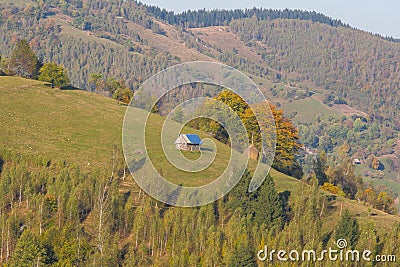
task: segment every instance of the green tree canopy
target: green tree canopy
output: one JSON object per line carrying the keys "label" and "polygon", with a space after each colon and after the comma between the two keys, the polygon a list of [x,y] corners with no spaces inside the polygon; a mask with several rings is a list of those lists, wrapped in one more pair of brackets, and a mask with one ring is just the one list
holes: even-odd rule
{"label": "green tree canopy", "polygon": [[238,244],[234,249],[231,257],[229,260],[229,266],[236,267],[253,267],[257,266],[256,259],[255,261],[255,256],[253,253],[246,244]]}
{"label": "green tree canopy", "polygon": [[348,209],[346,209],[338,225],[337,224],[336,232],[335,236],[337,240],[340,239],[346,239],[350,247],[354,248],[356,244],[360,234],[359,227],[359,225],[356,218],[353,218]]}
{"label": "green tree canopy", "polygon": [[99,73],[92,73],[91,75],[90,73],[89,83],[91,87],[95,87],[95,90],[98,92],[103,90],[105,85],[105,82],[103,78],[103,75]]}
{"label": "green tree canopy", "polygon": [[107,79],[106,84],[105,82],[107,90],[111,92],[111,94],[113,94],[119,89],[123,88],[124,87],[122,83],[115,78],[113,77],[109,77],[111,78]]}
{"label": "green tree canopy", "polygon": [[61,88],[61,87],[69,85],[69,78],[63,66],[58,65],[54,63],[46,63],[39,71],[40,74],[38,78],[41,81],[50,82],[52,85],[52,87],[56,87]]}
{"label": "green tree canopy", "polygon": [[256,199],[253,203],[254,216],[254,220],[260,225],[264,223],[272,228],[276,227],[279,229],[283,226],[283,222],[284,216],[282,200],[280,199],[279,195],[276,191],[274,182],[271,176],[268,174],[265,180],[261,187],[257,192],[258,195]]}
{"label": "green tree canopy", "polygon": [[353,126],[353,130],[356,132],[361,132],[364,127],[364,125],[361,119],[359,118],[358,118],[354,121]]}
{"label": "green tree canopy", "polygon": [[35,266],[44,262],[45,254],[44,256],[44,251],[41,245],[37,236],[28,230],[25,230],[21,236],[18,240],[13,256],[9,265],[11,267],[25,267]]}

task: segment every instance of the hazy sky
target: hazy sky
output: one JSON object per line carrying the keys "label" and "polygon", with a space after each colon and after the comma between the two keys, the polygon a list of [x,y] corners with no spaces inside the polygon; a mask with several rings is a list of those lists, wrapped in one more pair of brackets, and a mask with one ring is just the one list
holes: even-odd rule
{"label": "hazy sky", "polygon": [[299,9],[315,11],[319,12],[342,21],[360,29],[386,36],[392,36],[396,38],[400,38],[400,0],[203,0],[199,1],[171,0],[141,0],[141,2],[180,12],[189,9],[200,9],[204,8],[209,9],[226,9],[245,8],[260,7],[278,9]]}

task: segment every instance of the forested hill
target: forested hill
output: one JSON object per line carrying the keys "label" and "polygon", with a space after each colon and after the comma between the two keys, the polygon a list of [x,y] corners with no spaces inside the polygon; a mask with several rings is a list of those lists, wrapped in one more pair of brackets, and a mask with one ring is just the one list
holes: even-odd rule
{"label": "forested hill", "polygon": [[284,73],[301,83],[310,83],[322,89],[331,91],[338,97],[353,104],[373,116],[381,116],[395,118],[399,113],[400,100],[398,96],[398,90],[400,86],[400,44],[381,40],[380,38],[373,37],[361,31],[344,28],[335,28],[317,23],[290,20],[278,20],[270,21],[253,18],[235,21],[230,24],[230,29],[239,35],[241,39],[249,45],[257,48],[267,65]]}
{"label": "forested hill", "polygon": [[[90,90],[94,88],[90,81],[90,74],[101,73],[107,78],[123,79],[128,86],[134,90],[151,75],[168,66],[182,62],[197,60],[213,60],[225,63],[248,73],[271,81],[272,85],[266,86],[265,91],[272,90],[275,85],[284,84],[292,91],[300,90],[319,92],[325,100],[336,99],[338,103],[347,103],[367,113],[370,118],[395,129],[400,128],[399,112],[400,100],[397,92],[400,85],[400,44],[350,27],[344,23],[314,12],[283,10],[254,9],[227,11],[190,11],[176,14],[132,1],[111,1],[101,0],[81,1],[37,0],[16,2],[8,0],[0,2],[0,53],[4,59],[9,56],[19,38],[28,39],[33,49],[45,63],[51,61],[66,66],[74,86]],[[223,25],[217,29],[208,25]]]}
{"label": "forested hill", "polygon": [[255,16],[261,19],[290,19],[307,20],[321,23],[336,27],[351,27],[348,25],[339,20],[333,19],[320,13],[314,11],[292,10],[287,9],[283,10],[277,10],[260,8],[227,10],[214,10],[206,11],[205,9],[192,11],[190,10],[177,13],[160,8],[156,6],[147,5],[143,4],[148,12],[153,15],[158,19],[165,21],[172,25],[177,25],[181,27],[195,28],[199,27],[218,26],[226,26],[234,20],[248,18]]}

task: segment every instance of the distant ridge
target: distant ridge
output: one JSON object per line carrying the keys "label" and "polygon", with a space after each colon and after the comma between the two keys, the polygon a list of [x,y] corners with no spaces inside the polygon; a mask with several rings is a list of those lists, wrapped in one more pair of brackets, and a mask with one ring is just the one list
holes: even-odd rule
{"label": "distant ridge", "polygon": [[[156,6],[144,4],[140,2],[135,2],[140,6],[145,7],[148,13],[152,15],[156,18],[172,25],[189,28],[197,28],[213,26],[227,26],[233,20],[253,17],[254,15],[263,20],[268,19],[293,19],[316,22],[328,25],[334,27],[340,27],[358,29],[349,24],[315,11],[309,11],[297,9],[282,9],[284,10],[263,8],[235,9],[230,10],[226,9],[216,9],[208,10],[204,9],[196,10],[190,10],[179,12],[170,11]],[[400,39],[395,38],[391,36],[385,36],[378,33],[368,32],[373,35],[380,37],[388,41],[399,43]]]}
{"label": "distant ridge", "polygon": [[183,27],[193,28],[215,26],[226,26],[233,20],[237,19],[250,18],[255,15],[260,19],[291,19],[306,20],[326,24],[335,27],[350,27],[350,25],[342,22],[341,20],[334,19],[323,14],[312,11],[305,11],[296,9],[292,10],[289,9],[279,10],[260,8],[227,10],[225,9],[216,9],[208,11],[204,9],[198,10],[190,10],[179,13],[172,11],[168,11],[155,6],[148,5],[138,2],[138,5],[144,6],[147,10],[147,12],[159,19],[169,23],[169,24],[176,25]]}

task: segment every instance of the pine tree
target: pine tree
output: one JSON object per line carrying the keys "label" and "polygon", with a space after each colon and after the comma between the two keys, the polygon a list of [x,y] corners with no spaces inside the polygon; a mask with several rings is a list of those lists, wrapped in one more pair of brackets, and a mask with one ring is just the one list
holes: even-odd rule
{"label": "pine tree", "polygon": [[12,71],[17,75],[28,78],[34,78],[37,76],[38,68],[40,64],[36,56],[32,50],[27,40],[21,39],[18,43],[10,58],[10,70]]}
{"label": "pine tree", "polygon": [[279,230],[283,225],[283,219],[284,215],[283,211],[282,202],[275,188],[275,184],[271,176],[269,174],[265,180],[258,193],[257,192],[257,197],[253,204],[254,217],[254,221],[259,224],[263,224],[264,223],[271,228],[277,227]]}
{"label": "pine tree", "polygon": [[322,186],[323,185],[327,182],[328,182],[328,176],[327,178],[326,172],[328,168],[327,164],[327,160],[325,151],[322,150],[317,156],[316,160],[314,162],[313,166],[313,170],[318,180],[318,185]]}
{"label": "pine tree", "polygon": [[375,257],[378,247],[377,248],[378,240],[376,233],[376,226],[371,222],[366,222],[361,225],[360,230],[360,234],[359,239],[357,243],[356,249],[360,250],[358,251],[370,250],[373,254]]}
{"label": "pine tree", "polygon": [[249,249],[249,247],[244,244],[238,244],[234,249],[231,257],[229,261],[229,265],[227,266],[234,267],[255,267],[257,266],[256,259],[254,252]]}
{"label": "pine tree", "polygon": [[43,248],[42,248],[38,238],[33,233],[28,230],[25,230],[19,239],[9,265],[11,267],[25,267],[38,266],[45,261],[45,257]]}
{"label": "pine tree", "polygon": [[341,239],[346,239],[349,244],[352,248],[354,248],[358,240],[360,233],[359,229],[359,225],[356,218],[353,218],[348,209],[346,209],[339,223],[336,228],[336,235],[335,233],[336,240]]}

